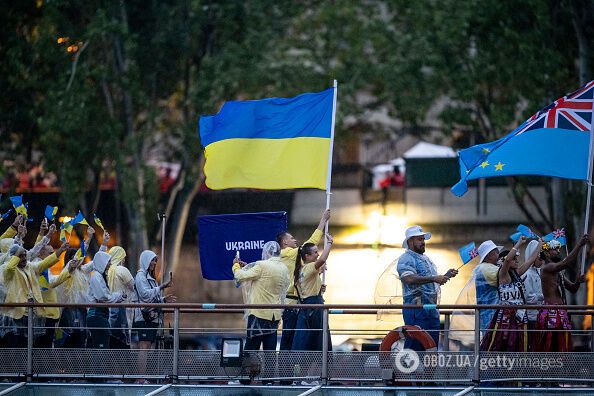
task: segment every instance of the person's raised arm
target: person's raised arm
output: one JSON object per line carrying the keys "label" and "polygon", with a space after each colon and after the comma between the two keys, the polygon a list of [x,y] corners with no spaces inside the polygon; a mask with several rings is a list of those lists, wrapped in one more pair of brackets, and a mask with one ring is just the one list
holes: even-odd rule
{"label": "person's raised arm", "polygon": [[516,243],[509,252],[504,259],[499,271],[499,279],[500,283],[506,284],[512,282],[509,274],[509,270],[511,266],[512,261],[517,255],[521,246],[528,240],[525,236],[521,236]]}
{"label": "person's raised arm", "polygon": [[[104,229],[103,239],[102,243],[100,247],[99,251],[107,251],[107,245],[110,239],[110,234],[105,230]],[[94,233],[94,230],[93,231]]]}
{"label": "person's raised arm", "polygon": [[326,235],[326,243],[321,255],[319,256],[314,265],[316,269],[317,270],[318,270],[325,264],[327,260],[333,243],[333,239],[331,235],[327,234]]}
{"label": "person's raised arm", "polygon": [[236,258],[234,260],[234,264],[232,268],[235,280],[241,282],[256,279],[261,276],[261,270],[262,270],[260,265],[254,265],[246,269],[242,269],[246,264],[246,263]]}
{"label": "person's raised arm", "polygon": [[321,241],[324,234],[324,229],[326,224],[330,218],[331,214],[330,209],[326,209],[323,213],[318,226],[314,231],[308,240],[306,240],[303,244],[307,243],[311,243],[317,246]]}
{"label": "person's raised arm", "polygon": [[538,240],[538,244],[534,251],[518,269],[517,271],[518,275],[522,276],[534,263],[539,256],[540,252],[541,252],[544,242],[540,237]]}
{"label": "person's raised arm", "polygon": [[53,223],[48,229],[43,231],[40,228],[40,232],[38,238],[34,247],[27,252],[27,259],[30,261],[38,257],[41,251],[50,241],[53,234],[57,229]]}
{"label": "person's raised arm", "polygon": [[543,271],[548,272],[559,272],[569,267],[577,258],[580,249],[584,246],[589,243],[589,236],[586,234],[581,237],[577,244],[574,248],[564,259],[557,263],[550,263],[543,267]]}
{"label": "person's raised arm", "polygon": [[16,233],[17,235],[18,227],[23,219],[23,215],[19,214],[20,215],[17,215],[15,219],[8,229],[4,231],[4,232],[0,237],[0,239],[11,238],[15,237]]}
{"label": "person's raised arm", "polygon": [[85,250],[86,251],[88,252],[89,247],[95,232],[94,228],[90,226],[88,226],[87,231],[87,237],[84,242]]}

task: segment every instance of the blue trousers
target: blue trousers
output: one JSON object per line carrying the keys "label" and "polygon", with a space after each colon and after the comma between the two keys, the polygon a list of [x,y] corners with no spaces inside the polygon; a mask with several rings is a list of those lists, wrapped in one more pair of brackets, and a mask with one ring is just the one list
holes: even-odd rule
{"label": "blue trousers", "polygon": [[[423,309],[403,309],[403,318],[406,325],[416,325],[423,329],[432,337],[435,342],[436,347],[438,347],[439,343],[440,320],[438,311],[431,309],[427,310]],[[405,347],[417,351],[423,351],[424,349],[422,345],[417,341],[407,337],[405,343]]]}

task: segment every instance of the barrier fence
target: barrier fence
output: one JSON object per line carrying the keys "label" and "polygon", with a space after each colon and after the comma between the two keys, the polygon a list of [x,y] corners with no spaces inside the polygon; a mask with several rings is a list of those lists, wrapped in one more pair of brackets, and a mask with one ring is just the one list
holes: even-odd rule
{"label": "barrier fence", "polygon": [[[384,305],[255,305],[233,304],[188,304],[90,304],[86,305],[66,304],[0,304],[0,312],[13,307],[26,307],[28,313],[26,322],[27,346],[18,348],[7,345],[0,349],[0,377],[10,378],[21,377],[30,382],[36,378],[59,378],[152,379],[165,382],[192,381],[282,381],[318,381],[323,383],[370,384],[379,382],[408,384],[423,383],[457,385],[504,382],[576,383],[591,384],[594,379],[594,329],[574,330],[571,335],[578,350],[564,353],[548,352],[480,352],[481,330],[478,325],[479,312],[483,309],[497,309],[499,305],[442,305],[438,306]],[[403,349],[400,343],[385,351],[333,351],[328,348],[318,351],[246,351],[239,357],[240,365],[236,367],[225,367],[221,363],[221,339],[245,337],[245,329],[233,328],[198,328],[180,327],[181,315],[242,314],[246,308],[255,309],[302,308],[323,310],[323,329],[310,331],[322,331],[324,346],[329,344],[329,315],[373,315],[387,310],[400,315],[403,309],[439,309],[443,324],[440,334],[440,347],[433,351],[415,352]],[[73,308],[142,307],[161,308],[172,321],[172,328],[162,327],[157,349],[38,348],[34,346],[35,335],[41,330],[33,321],[35,308],[52,306]],[[450,340],[454,333],[450,326],[454,318],[463,312],[467,318],[474,318],[473,328],[462,330],[473,343],[465,345]],[[566,308],[573,317],[594,317],[594,305],[568,306],[525,305],[513,307],[519,309]],[[210,349],[180,349],[180,340],[197,336],[207,336],[215,339],[215,347]],[[339,330],[363,337],[372,336],[383,337],[387,332],[361,331],[355,330]]]}

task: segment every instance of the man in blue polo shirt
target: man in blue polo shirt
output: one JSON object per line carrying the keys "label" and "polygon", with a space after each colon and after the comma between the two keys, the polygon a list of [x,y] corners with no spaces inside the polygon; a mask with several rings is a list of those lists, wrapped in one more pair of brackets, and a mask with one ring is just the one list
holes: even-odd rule
{"label": "man in blue polo shirt", "polygon": [[[402,282],[404,304],[425,305],[439,304],[440,286],[459,273],[456,269],[449,269],[445,275],[438,275],[436,265],[425,255],[425,241],[431,238],[431,233],[425,232],[417,225],[408,228],[405,233],[405,239],[402,246],[407,250],[399,258],[396,267],[397,272]],[[428,307],[424,309],[403,309],[403,318],[406,325],[416,325],[428,332],[438,346],[439,340],[440,320],[439,311],[434,308]],[[423,350],[422,345],[408,336],[404,347],[419,351]]]}

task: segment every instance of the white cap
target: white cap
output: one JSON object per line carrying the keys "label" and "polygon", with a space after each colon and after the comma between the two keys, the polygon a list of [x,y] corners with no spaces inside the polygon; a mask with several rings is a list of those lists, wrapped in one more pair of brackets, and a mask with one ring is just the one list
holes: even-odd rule
{"label": "white cap", "polygon": [[483,262],[484,258],[492,251],[497,248],[498,252],[502,250],[503,246],[495,245],[495,243],[491,240],[487,240],[482,243],[478,248],[478,253],[480,258],[480,262]]}
{"label": "white cap", "polygon": [[421,226],[416,225],[410,227],[406,229],[405,234],[405,238],[403,242],[403,248],[408,248],[407,243],[408,239],[412,237],[419,236],[424,236],[425,240],[429,240],[431,237],[431,233],[429,232],[423,232]]}

